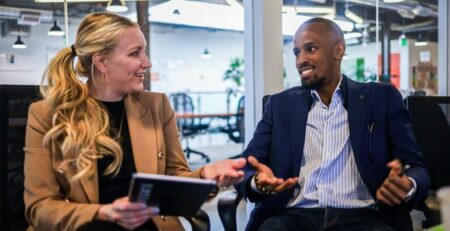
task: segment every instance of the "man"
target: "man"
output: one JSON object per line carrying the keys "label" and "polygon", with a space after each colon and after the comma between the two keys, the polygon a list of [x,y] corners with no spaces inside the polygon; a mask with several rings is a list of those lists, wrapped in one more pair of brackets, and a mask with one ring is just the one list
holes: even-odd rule
{"label": "man", "polygon": [[409,213],[413,206],[425,196],[429,187],[429,178],[420,152],[412,133],[411,120],[398,91],[390,85],[377,83],[357,83],[342,75],[340,69],[341,60],[345,52],[345,45],[342,32],[334,22],[321,18],[314,18],[303,23],[294,36],[294,53],[296,57],[296,65],[302,81],[302,85],[271,96],[266,105],[264,114],[255,131],[254,136],[244,153],[250,162],[245,168],[245,180],[236,186],[241,193],[256,204],[246,229],[247,230],[412,230],[412,223]]}

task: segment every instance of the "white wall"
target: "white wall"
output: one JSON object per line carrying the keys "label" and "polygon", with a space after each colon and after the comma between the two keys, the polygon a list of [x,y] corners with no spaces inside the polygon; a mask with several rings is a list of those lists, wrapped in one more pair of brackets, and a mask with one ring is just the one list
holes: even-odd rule
{"label": "white wall", "polygon": [[[65,46],[65,41],[63,37],[53,37],[46,35],[52,24],[40,24],[39,25],[31,27],[31,32],[29,37],[22,37],[22,41],[27,45],[27,49],[13,49],[12,44],[16,41],[17,36],[0,37],[0,84],[22,84],[26,85],[33,84],[40,84],[42,76],[50,57],[52,57],[59,50]],[[69,34],[72,36],[75,34],[75,26],[69,26],[70,30]],[[10,65],[9,61],[10,55],[14,55],[15,63]]]}

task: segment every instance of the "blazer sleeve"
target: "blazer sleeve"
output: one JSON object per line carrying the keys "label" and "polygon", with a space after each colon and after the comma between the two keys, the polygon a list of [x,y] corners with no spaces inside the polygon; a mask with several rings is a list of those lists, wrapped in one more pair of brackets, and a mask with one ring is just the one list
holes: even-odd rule
{"label": "blazer sleeve", "polygon": [[[264,111],[262,118],[258,123],[253,135],[253,137],[244,151],[243,155],[246,159],[250,156],[254,156],[259,162],[264,164],[268,166],[271,147],[272,137],[273,115],[273,99],[278,95],[274,95],[269,98]],[[250,185],[253,175],[256,173],[254,169],[251,165],[247,163],[243,170],[245,174],[244,179],[241,183],[236,184],[235,187],[244,197],[249,199],[252,202],[256,202],[261,200],[268,196],[266,196],[256,192],[252,189]]]}
{"label": "blazer sleeve", "polygon": [[404,164],[408,164],[410,168],[406,170],[406,175],[412,178],[416,181],[417,185],[416,191],[414,195],[406,204],[411,208],[427,195],[430,185],[430,178],[422,155],[413,133],[413,126],[411,117],[404,104],[400,92],[392,86],[389,86],[390,89],[389,94],[390,96],[388,101],[389,129],[392,153],[394,157],[400,159]]}
{"label": "blazer sleeve", "polygon": [[25,217],[30,225],[36,230],[75,230],[83,223],[93,220],[100,206],[99,204],[89,204],[85,203],[69,202],[63,192],[65,187],[59,183],[56,173],[53,167],[53,154],[51,149],[43,147],[42,141],[44,136],[50,127],[50,119],[45,119],[48,114],[42,106],[42,101],[30,106],[28,114],[28,121],[26,131],[24,173],[25,177],[24,186]]}
{"label": "blazer sleeve", "polygon": [[164,140],[167,156],[165,175],[169,175],[186,176],[200,178],[200,173],[202,169],[201,167],[193,172],[192,173],[189,167],[179,139],[179,135],[178,130],[175,113],[172,108],[166,95],[162,93],[163,101],[163,109],[163,122],[162,126],[163,128]]}

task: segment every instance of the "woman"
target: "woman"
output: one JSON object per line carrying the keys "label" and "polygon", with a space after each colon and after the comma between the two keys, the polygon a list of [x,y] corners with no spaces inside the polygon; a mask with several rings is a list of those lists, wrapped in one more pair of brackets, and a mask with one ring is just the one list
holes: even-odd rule
{"label": "woman", "polygon": [[[179,140],[175,117],[167,98],[164,94],[143,91],[144,73],[152,66],[145,52],[146,44],[143,35],[136,24],[123,17],[108,13],[94,13],[85,17],[79,27],[75,44],[70,48],[63,48],[50,63],[44,76],[47,80],[47,86],[40,89],[45,99],[31,105],[29,111],[25,150],[25,191],[24,195],[27,221],[31,224],[29,230],[75,230],[98,221],[125,229],[133,229],[137,227],[153,227],[159,230],[179,230],[183,228],[176,217],[159,217],[157,208],[150,208],[138,203],[131,203],[126,196],[132,172],[140,172],[205,178],[218,180],[220,186],[227,186],[242,180],[243,172],[238,170],[246,164],[244,158],[236,161],[227,160],[206,165],[198,170],[191,172],[184,156]],[[78,76],[88,77],[86,83],[79,80]],[[79,58],[74,66],[75,57]]]}

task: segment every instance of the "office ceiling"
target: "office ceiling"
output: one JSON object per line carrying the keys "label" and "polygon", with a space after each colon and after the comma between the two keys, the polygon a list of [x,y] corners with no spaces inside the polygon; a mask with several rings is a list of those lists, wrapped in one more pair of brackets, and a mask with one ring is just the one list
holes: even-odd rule
{"label": "office ceiling", "polygon": [[[405,33],[407,37],[416,39],[419,34],[431,41],[437,41],[437,22],[438,0],[406,0],[401,3],[389,4],[379,0],[379,16],[381,28],[389,25],[391,32],[391,38],[398,37],[401,33]],[[338,17],[344,17],[344,12],[346,8],[363,18],[367,29],[369,40],[373,40],[375,31],[375,22],[376,18],[375,9],[376,0],[283,0],[283,4],[289,6],[294,6],[298,9],[304,6],[310,6],[335,7]],[[35,3],[34,0],[0,0],[0,20],[5,19],[2,15],[2,7],[8,7],[44,10],[56,17],[63,17],[63,3]],[[100,2],[96,3],[69,3],[69,17],[80,18],[91,12],[104,11],[106,7],[107,2]],[[217,4],[227,4],[226,0],[185,0],[192,1],[207,2]],[[167,0],[149,0],[149,5],[152,6],[169,1]],[[135,11],[135,7],[134,2],[127,2],[131,11]],[[364,27],[357,29],[363,31]],[[236,0],[242,3],[243,0]]]}

